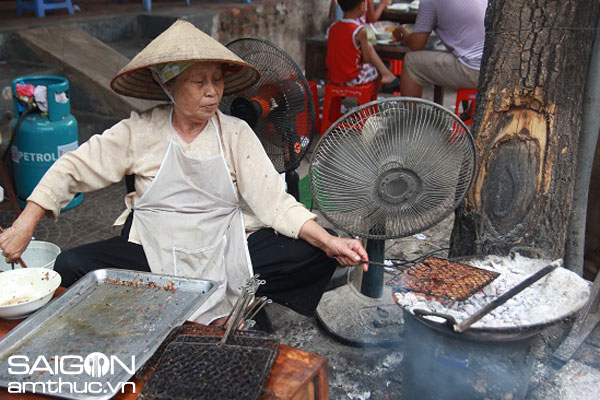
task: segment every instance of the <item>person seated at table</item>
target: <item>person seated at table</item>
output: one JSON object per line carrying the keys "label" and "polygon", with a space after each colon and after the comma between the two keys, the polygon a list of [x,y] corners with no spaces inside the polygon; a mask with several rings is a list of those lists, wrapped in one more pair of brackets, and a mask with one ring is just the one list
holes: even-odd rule
{"label": "person seated at table", "polygon": [[383,12],[392,2],[392,0],[380,0],[376,7],[373,0],[367,0],[367,8],[365,16],[367,23],[373,23],[379,21]]}
{"label": "person seated at table", "polygon": [[30,196],[26,207],[10,228],[0,235],[0,246],[6,260],[16,260],[26,248],[39,221],[45,213],[57,218],[62,207],[69,203],[76,193],[96,190],[121,181],[127,175],[135,174],[135,191],[125,197],[127,208],[115,224],[124,226],[121,236],[69,249],[60,254],[54,265],[67,287],[90,271],[105,268],[119,268],[210,280],[218,283],[217,290],[190,319],[205,324],[223,318],[231,311],[245,281],[255,273],[267,282],[258,289],[257,296],[266,296],[304,315],[312,315],[337,265],[357,264],[369,257],[358,240],[335,237],[315,221],[317,217],[285,191],[285,184],[269,159],[256,135],[245,121],[224,114],[218,109],[222,96],[241,91],[257,82],[260,72],[190,23],[179,20],[163,32],[130,61],[112,80],[110,86],[119,94],[146,99],[172,101],[139,114],[135,112],[100,135],[95,135],[77,149],[60,157],[46,173]]}
{"label": "person seated at table", "polygon": [[351,86],[363,85],[375,81],[380,77],[382,85],[381,90],[387,93],[398,91],[400,81],[385,65],[376,52],[372,44],[368,41],[366,28],[355,19],[365,13],[366,4],[364,0],[337,0],[344,13],[343,19],[333,24],[328,30],[328,42],[326,58],[326,64],[330,81],[335,84]]}
{"label": "person seated at table", "polygon": [[[477,88],[485,35],[484,20],[488,0],[421,0],[414,29],[410,31],[403,26],[396,28],[393,34],[396,39],[400,40],[413,51],[405,55],[401,76],[401,92],[403,96],[416,97],[422,97],[422,89],[424,85],[436,85],[455,89],[462,88]],[[449,51],[430,51],[424,50],[430,35],[434,30]]]}
{"label": "person seated at table", "polygon": [[[358,19],[359,22],[363,23],[371,23],[376,22],[380,19],[383,12],[392,2],[392,0],[381,0],[376,7],[373,0],[366,0],[366,11]],[[343,11],[339,5],[337,0],[331,0],[329,14],[329,25],[340,20],[343,18]]]}

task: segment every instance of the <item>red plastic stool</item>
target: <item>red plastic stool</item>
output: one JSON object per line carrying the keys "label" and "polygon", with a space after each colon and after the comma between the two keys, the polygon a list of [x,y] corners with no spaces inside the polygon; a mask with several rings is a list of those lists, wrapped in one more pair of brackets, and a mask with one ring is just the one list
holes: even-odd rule
{"label": "red plastic stool", "polygon": [[347,86],[332,84],[326,84],[325,89],[323,109],[323,114],[321,122],[321,136],[326,132],[330,125],[342,116],[341,107],[342,99],[346,97],[353,97],[358,99],[359,105],[365,104],[369,102],[377,99],[377,85],[375,81],[367,84],[358,86]]}
{"label": "red plastic stool", "polygon": [[459,111],[461,103],[464,101],[470,102],[468,109],[463,110],[470,116],[468,119],[463,119],[464,124],[469,126],[472,125],[475,107],[476,95],[477,94],[476,89],[470,89],[462,88],[457,90],[457,93],[455,107],[455,114],[460,117]]}
{"label": "red plastic stool", "polygon": [[402,70],[403,60],[399,59],[387,59],[383,61],[385,61],[389,62],[390,68],[389,68],[391,72],[395,75],[401,75]]}
{"label": "red plastic stool", "polygon": [[312,81],[308,81],[309,87],[311,91],[314,107],[316,118],[316,128],[317,132],[320,132],[320,112],[318,94],[318,90],[316,82]]}
{"label": "red plastic stool", "polygon": [[[402,71],[403,60],[399,59],[387,59],[383,61],[385,61],[389,63],[389,68],[392,73],[397,76],[400,76]],[[393,92],[392,94],[396,96],[398,96],[402,94],[399,92]]]}

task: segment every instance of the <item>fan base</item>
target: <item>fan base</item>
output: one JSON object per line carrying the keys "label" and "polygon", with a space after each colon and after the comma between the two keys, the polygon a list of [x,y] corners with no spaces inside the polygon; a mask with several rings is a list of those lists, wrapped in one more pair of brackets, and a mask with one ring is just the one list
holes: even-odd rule
{"label": "fan base", "polygon": [[342,343],[358,347],[377,346],[397,346],[403,343],[402,337],[404,328],[401,308],[393,302],[391,287],[384,286],[382,297],[374,299],[357,293],[351,283],[339,287],[324,294],[318,306],[316,313],[317,320],[323,329],[336,340]]}

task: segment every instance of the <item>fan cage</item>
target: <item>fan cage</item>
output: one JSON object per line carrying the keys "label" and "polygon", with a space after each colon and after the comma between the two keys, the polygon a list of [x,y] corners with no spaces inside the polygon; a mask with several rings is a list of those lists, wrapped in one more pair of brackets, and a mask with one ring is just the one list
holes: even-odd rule
{"label": "fan cage", "polygon": [[368,103],[352,110],[332,124],[317,145],[312,156],[309,173],[310,190],[315,203],[326,220],[349,235],[378,240],[405,237],[422,231],[442,221],[461,203],[474,178],[476,155],[473,137],[464,123],[453,113],[440,105],[418,98],[394,97]]}
{"label": "fan cage", "polygon": [[259,81],[252,86],[238,93],[223,97],[220,104],[220,110],[229,116],[233,100],[240,97],[250,100],[257,99],[264,109],[270,109],[270,112],[260,115],[253,129],[278,173],[288,172],[297,168],[309,149],[316,130],[316,114],[311,91],[307,81],[299,67],[286,52],[267,40],[255,38],[241,38],[228,43],[227,47],[242,59],[258,69],[261,76]]}

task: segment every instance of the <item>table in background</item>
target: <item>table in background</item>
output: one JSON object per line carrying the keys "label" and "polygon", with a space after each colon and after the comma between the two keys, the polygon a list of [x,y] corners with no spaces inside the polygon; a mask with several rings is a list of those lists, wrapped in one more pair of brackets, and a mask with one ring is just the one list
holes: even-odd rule
{"label": "table in background", "polygon": [[[305,39],[305,74],[308,79],[314,81],[325,80],[326,76],[326,66],[327,40],[326,35],[322,34]],[[403,59],[405,54],[410,50],[406,47],[398,44],[390,45],[386,45],[376,44],[374,47],[378,54],[383,59]]]}
{"label": "table in background", "polygon": [[[305,75],[308,80],[317,82],[321,80],[326,81],[326,66],[327,40],[326,35],[322,34],[305,39]],[[406,53],[410,51],[408,47],[398,44],[382,45],[384,44],[376,44],[374,47],[379,56],[383,59],[391,60],[394,59],[403,59]],[[443,104],[443,88],[436,85],[434,88],[434,102],[438,104]],[[438,40],[436,36],[430,35],[426,49],[432,49]]]}
{"label": "table in background", "polygon": [[393,9],[386,8],[381,15],[380,20],[384,20],[396,22],[399,24],[415,24],[417,15],[417,10],[402,11]]}
{"label": "table in background", "polygon": [[[268,380],[264,389],[274,394],[274,400],[328,400],[329,389],[328,384],[328,361],[324,357],[281,344],[278,356],[274,363]],[[10,395],[6,388],[0,388],[0,399],[16,397],[20,400],[46,400],[51,398],[43,395],[29,394]],[[143,385],[133,378],[137,391],[114,395],[115,400],[135,400],[142,389]],[[0,339],[23,320],[10,320],[0,319]],[[55,297],[63,293],[67,289],[60,287],[56,292]]]}

